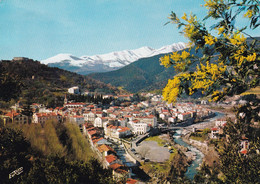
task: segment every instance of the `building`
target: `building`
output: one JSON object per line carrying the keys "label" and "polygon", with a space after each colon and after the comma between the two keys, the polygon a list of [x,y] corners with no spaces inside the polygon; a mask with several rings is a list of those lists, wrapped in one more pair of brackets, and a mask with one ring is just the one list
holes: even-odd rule
{"label": "building", "polygon": [[78,86],[74,86],[74,87],[68,89],[68,93],[73,94],[80,94],[79,87]]}
{"label": "building", "polygon": [[106,117],[99,117],[95,118],[94,122],[94,126],[97,127],[102,127],[100,128],[104,127],[104,123],[108,121],[108,118]]}
{"label": "building", "polygon": [[150,129],[150,127],[147,123],[143,123],[135,120],[136,121],[129,121],[128,123],[131,128],[132,132],[137,135],[143,134],[147,133]]}
{"label": "building", "polygon": [[34,113],[33,116],[33,123],[39,123],[44,124],[45,122],[49,120],[60,121],[62,120],[62,116],[56,113]]}
{"label": "building", "polygon": [[77,103],[70,103],[64,104],[64,107],[66,107],[70,109],[77,108],[81,108],[86,107],[86,103],[79,102]]}
{"label": "building", "polygon": [[8,112],[8,113],[2,116],[2,118],[4,121],[4,123],[14,123],[23,124],[28,123],[29,119],[28,116],[26,116],[20,113],[14,112]]}
{"label": "building", "polygon": [[70,122],[73,122],[77,124],[77,125],[81,125],[84,124],[85,120],[84,122],[84,117],[83,116],[75,115],[71,117],[70,118]]}
{"label": "building", "polygon": [[219,132],[218,128],[215,127],[211,129],[211,138],[213,139],[217,139],[219,134]]}

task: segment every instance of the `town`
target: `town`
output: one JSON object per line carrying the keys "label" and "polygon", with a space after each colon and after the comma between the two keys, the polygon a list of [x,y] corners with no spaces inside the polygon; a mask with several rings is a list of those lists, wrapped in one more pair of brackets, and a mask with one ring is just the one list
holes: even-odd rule
{"label": "town", "polygon": [[[48,108],[43,104],[33,103],[30,107],[33,113],[31,117],[22,114],[22,104],[19,102],[12,106],[10,111],[1,116],[5,124],[12,123],[24,124],[29,123],[44,124],[48,121],[52,120],[62,123],[74,123],[79,127],[83,135],[88,139],[92,149],[96,154],[98,159],[104,168],[111,168],[113,171],[113,177],[118,178],[127,177],[129,182],[137,182],[135,175],[132,171],[141,163],[150,161],[142,151],[138,151],[137,146],[141,141],[150,136],[156,135],[183,127],[188,127],[185,131],[194,135],[200,129],[211,128],[209,134],[211,139],[216,139],[223,134],[223,128],[227,122],[223,116],[220,118],[215,118],[215,120],[201,127],[199,123],[210,118],[214,118],[216,114],[213,110],[209,109],[208,102],[205,100],[194,102],[181,102],[174,105],[168,104],[162,99],[161,95],[157,95],[149,93],[141,93],[140,95],[144,101],[135,102],[133,94],[119,95],[103,95],[103,99],[108,98],[112,99],[109,105],[70,101],[67,97],[67,94],[79,95],[79,87],[68,88],[68,92],[64,95],[64,104],[62,107]],[[241,137],[241,153],[246,154],[249,147],[249,140],[245,137]],[[197,145],[202,146],[205,144],[197,141]],[[196,140],[191,140],[190,145],[196,143]],[[169,149],[169,154],[173,152]],[[88,93],[85,95],[94,95]]]}

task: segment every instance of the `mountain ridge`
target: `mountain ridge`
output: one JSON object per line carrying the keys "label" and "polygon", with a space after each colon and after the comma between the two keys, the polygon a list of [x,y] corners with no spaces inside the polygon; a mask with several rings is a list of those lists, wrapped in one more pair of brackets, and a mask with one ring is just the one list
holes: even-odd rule
{"label": "mountain ridge", "polygon": [[52,67],[56,67],[60,68],[81,74],[86,74],[100,72],[114,71],[130,64],[142,58],[150,57],[161,54],[165,54],[171,52],[185,49],[187,46],[184,42],[179,42],[173,44],[164,46],[158,49],[154,49],[147,46],[132,50],[126,50],[113,52],[105,54],[89,56],[84,56],[78,57],[71,54],[59,54],[50,58],[41,61],[41,63],[48,65]]}

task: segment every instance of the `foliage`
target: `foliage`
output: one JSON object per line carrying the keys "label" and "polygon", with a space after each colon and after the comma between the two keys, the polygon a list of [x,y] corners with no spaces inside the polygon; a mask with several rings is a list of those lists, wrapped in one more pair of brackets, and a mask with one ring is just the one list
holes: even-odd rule
{"label": "foliage", "polygon": [[[12,128],[5,128],[1,123],[0,132],[0,183],[70,183],[114,183],[112,178],[112,174],[110,170],[103,169],[99,162],[92,158],[85,162],[80,160],[76,158],[72,160],[59,154],[52,154],[45,156],[34,147],[31,147],[30,143],[33,137],[31,135],[30,142],[24,138],[21,131],[17,130],[20,127]],[[9,173],[23,166],[23,171],[20,175],[16,175],[12,178],[9,179]],[[50,123],[51,124],[47,125],[48,129],[53,129],[54,124]],[[22,131],[29,135],[29,131],[28,127]],[[52,131],[48,131],[48,133],[52,134],[51,138],[56,134]],[[57,138],[52,138],[54,141]],[[36,137],[39,135],[35,135]]]}
{"label": "foliage", "polygon": [[[212,100],[217,101],[227,96],[231,96],[235,94],[240,94],[251,88],[255,87],[259,85],[259,42],[256,38],[249,37],[253,41],[247,42],[245,36],[249,36],[245,31],[248,29],[256,29],[259,25],[259,1],[255,0],[245,0],[241,1],[229,0],[206,0],[205,6],[208,10],[208,15],[201,21],[191,13],[188,17],[186,13],[179,19],[173,11],[170,17],[170,22],[177,24],[178,28],[183,28],[182,32],[184,35],[196,49],[200,49],[203,53],[203,57],[198,57],[186,52],[179,53],[177,52],[161,57],[160,62],[166,67],[173,66],[177,71],[181,72],[172,79],[169,79],[168,83],[163,91],[163,96],[166,101],[171,102],[175,102],[177,96],[184,92],[190,95],[199,90],[206,95],[211,95]],[[242,28],[238,27],[235,20],[244,12],[245,18],[249,20],[250,25]],[[195,71],[187,71],[191,64],[200,61]],[[204,24],[212,20],[216,23],[211,26],[209,31]]]}
{"label": "foliage", "polygon": [[20,93],[22,85],[19,81],[19,80],[18,76],[11,72],[12,73],[8,72],[4,67],[2,68],[0,68],[0,100],[4,101],[6,102],[11,100],[12,98],[17,99],[17,93]]}
{"label": "foliage", "polygon": [[12,130],[12,129],[0,127],[0,183],[13,183],[17,182],[18,178],[18,176],[14,176],[13,178],[9,179],[9,174],[15,170],[21,167],[23,167],[24,172],[28,172],[29,168],[30,168],[31,164],[29,161],[30,155],[30,143],[22,136],[21,132]]}
{"label": "foliage", "polygon": [[61,69],[49,67],[37,61],[30,60],[12,61],[4,61],[0,61],[0,100],[9,101],[13,98],[14,99],[19,99],[23,102],[29,105],[36,102],[44,104],[50,107],[63,106],[64,93],[69,88],[73,86],[79,86],[81,89],[91,91],[89,92],[94,92],[99,89],[106,91],[112,94],[119,92],[116,88],[107,85],[101,82],[95,80],[89,77],[66,71]]}
{"label": "foliage", "polygon": [[167,141],[164,140],[159,137],[161,136],[152,136],[147,138],[146,137],[145,141],[153,141],[157,142],[159,146],[164,146]]}
{"label": "foliage", "polygon": [[120,87],[126,90],[134,93],[142,91],[147,91],[157,89],[161,89],[166,84],[165,80],[171,76],[174,70],[170,68],[166,69],[158,63],[159,56],[154,56],[152,57],[139,59],[139,60],[124,67],[118,70],[109,72],[102,73],[98,73],[87,75],[89,76],[106,83],[109,83],[114,86]]}
{"label": "foliage", "polygon": [[[186,13],[179,19],[176,14],[172,12],[170,16],[170,22],[177,24],[177,28],[182,28],[182,34],[189,39],[191,45],[202,52],[203,56],[199,57],[186,53],[181,53],[175,52],[171,54],[161,57],[160,62],[166,67],[172,66],[180,73],[173,78],[169,80],[163,91],[163,98],[170,103],[176,102],[176,98],[182,93],[190,95],[199,90],[214,101],[219,101],[228,96],[239,95],[253,88],[259,87],[259,50],[259,39],[251,37],[247,32],[250,29],[256,29],[260,26],[259,19],[259,1],[255,0],[205,0],[205,7],[208,11],[207,16],[201,21],[191,13],[188,17]],[[224,132],[226,139],[223,143],[215,145],[222,145],[218,149],[220,156],[220,166],[210,169],[205,165],[203,165],[199,174],[195,177],[195,181],[201,183],[259,183],[259,169],[260,163],[259,148],[259,128],[253,126],[252,122],[259,122],[259,110],[260,112],[259,100],[256,95],[252,95],[242,97],[246,100],[246,104],[238,106],[235,110],[236,114],[236,121],[229,121],[225,127]],[[246,154],[241,152],[241,141],[242,137],[247,137],[250,144]],[[242,28],[237,21],[243,15],[250,24]],[[195,71],[188,71],[189,66],[199,61]],[[207,23],[211,25],[210,29],[207,28]]]}
{"label": "foliage", "polygon": [[86,161],[90,160],[91,156],[93,155],[91,151],[90,146],[86,139],[87,138],[84,138],[79,129],[76,125],[70,123],[66,123],[65,125],[67,137],[68,137],[68,142],[69,146],[68,148],[68,152],[70,155],[70,159],[73,160],[78,159],[76,160],[81,160]]}
{"label": "foliage", "polygon": [[188,165],[186,157],[182,152],[178,151],[179,152],[175,154],[174,159],[171,160],[170,168],[169,172],[167,176],[167,180],[171,182],[172,183],[184,183],[188,182],[184,177],[184,175],[186,171],[186,166]]}

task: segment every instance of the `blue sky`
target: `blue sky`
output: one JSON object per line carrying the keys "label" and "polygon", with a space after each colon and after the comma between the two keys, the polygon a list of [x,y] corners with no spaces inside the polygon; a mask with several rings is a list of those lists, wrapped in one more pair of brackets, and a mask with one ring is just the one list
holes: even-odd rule
{"label": "blue sky", "polygon": [[193,12],[202,18],[205,14],[205,9],[199,6],[205,2],[201,0],[1,0],[0,5],[0,59],[11,59],[16,56],[22,56],[31,58],[37,60],[42,60],[53,56],[60,53],[70,53],[77,56],[101,54],[127,49],[135,49],[144,46],[149,46],[153,48],[157,48],[177,42],[182,41],[186,42],[185,38],[180,34],[175,25],[170,24],[163,26],[168,20],[167,18],[172,10],[181,16],[185,12]]}

